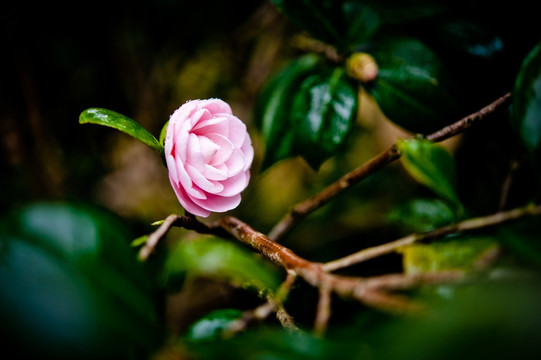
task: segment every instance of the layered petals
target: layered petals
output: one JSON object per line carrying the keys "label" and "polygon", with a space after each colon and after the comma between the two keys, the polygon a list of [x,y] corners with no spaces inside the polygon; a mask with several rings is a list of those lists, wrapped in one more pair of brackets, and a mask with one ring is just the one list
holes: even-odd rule
{"label": "layered petals", "polygon": [[254,152],[245,124],[232,114],[230,106],[220,99],[209,99],[207,100],[193,100],[184,104],[171,115],[167,130],[164,144],[166,163],[169,170],[169,178],[173,189],[181,205],[189,212],[198,216],[207,217],[213,212],[223,212],[233,209],[238,206],[241,200],[240,193],[247,187],[250,177],[250,168],[253,160]]}

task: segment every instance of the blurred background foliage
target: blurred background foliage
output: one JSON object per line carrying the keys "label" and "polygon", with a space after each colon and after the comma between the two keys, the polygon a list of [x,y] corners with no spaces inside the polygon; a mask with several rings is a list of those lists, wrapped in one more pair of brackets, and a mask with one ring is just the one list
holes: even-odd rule
{"label": "blurred background foliage", "polygon": [[[171,113],[188,99],[219,97],[230,103],[234,113],[248,125],[256,151],[251,183],[239,208],[231,213],[264,233],[293,205],[409,134],[386,119],[366,92],[359,95],[358,121],[340,153],[323,163],[317,173],[301,158],[286,159],[261,172],[264,146],[253,117],[256,100],[267,78],[289,60],[305,53],[301,47],[307,35],[268,1],[96,1],[80,4],[5,1],[1,6],[0,109],[0,215],[4,215],[25,204],[45,200],[74,200],[98,206],[121,217],[133,238],[152,231],[149,224],[172,213],[183,213],[169,184],[166,168],[152,150],[125,135],[106,128],[78,124],[79,113],[90,107],[103,107],[129,116],[157,136]],[[460,116],[476,110],[512,88],[523,59],[541,37],[536,14],[527,1],[488,5],[479,1],[455,1],[445,23],[434,20],[415,21],[400,30],[433,47],[455,81],[455,91],[462,105]],[[390,165],[309,217],[283,242],[297,253],[314,261],[327,261],[405,234],[416,224],[401,224],[398,204],[433,195],[414,181],[398,164]],[[506,207],[520,206],[533,197],[538,184],[530,166],[520,157],[521,149],[508,124],[508,113],[502,112],[490,120],[490,125],[471,129],[468,133],[444,144],[455,153],[459,197],[472,215],[497,212],[505,178],[517,162]],[[331,333],[338,342],[325,342],[307,335],[294,340],[273,328],[251,333],[232,342],[216,343],[214,350],[203,346],[198,352],[211,358],[224,350],[234,358],[246,358],[248,353],[269,357],[241,344],[251,343],[289,354],[293,358],[323,358],[330,354],[346,354],[354,346],[355,352],[372,359],[382,347],[379,342],[398,337],[413,324],[389,325],[385,315],[372,313],[361,306],[337,299],[331,324],[349,324],[343,331],[352,334],[369,331],[372,323],[378,329],[360,346],[349,337]],[[212,309],[231,307],[247,310],[260,302],[256,294],[211,277],[187,277],[181,286],[166,297],[159,293],[156,301],[165,302],[163,314],[156,315],[171,334],[181,334],[197,319]],[[460,301],[441,315],[415,327],[401,345],[384,352],[381,358],[396,358],[396,349],[404,349],[416,342],[444,344],[452,334],[432,332],[432,328],[447,329],[454,334],[471,327],[464,312],[468,300]],[[318,292],[300,283],[294,290],[287,305],[301,326],[311,327]],[[346,272],[366,276],[402,270],[401,255],[391,255],[355,266]],[[500,306],[532,309],[530,297],[518,288],[518,298],[505,297]],[[479,333],[499,323],[498,309],[488,308],[477,324]],[[174,228],[168,239],[189,238],[194,234]],[[476,48],[469,36],[486,37],[487,48]],[[528,316],[518,312],[507,318],[507,323],[525,330],[514,320]],[[455,42],[447,42],[441,33],[456,32]],[[435,358],[428,347],[417,358]],[[535,253],[522,247],[523,254],[537,262]],[[499,335],[508,340],[512,330],[509,326]],[[490,290],[482,296],[499,296],[497,290]],[[389,9],[396,9],[399,2],[389,1]],[[456,51],[471,45],[472,52]],[[483,338],[479,340],[489,348],[491,344]],[[497,56],[485,57],[485,50]],[[539,299],[538,290],[531,298]]]}

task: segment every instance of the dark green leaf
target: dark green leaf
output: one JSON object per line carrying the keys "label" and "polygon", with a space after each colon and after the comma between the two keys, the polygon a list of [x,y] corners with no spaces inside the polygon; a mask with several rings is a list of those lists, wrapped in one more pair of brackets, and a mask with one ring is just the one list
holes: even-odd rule
{"label": "dark green leaf", "polygon": [[223,239],[206,237],[202,237],[195,240],[178,243],[174,249],[169,253],[166,263],[167,275],[169,279],[188,274],[207,276],[228,281],[235,285],[258,290],[275,290],[279,284],[279,280],[274,268],[270,267],[269,264],[246,249]]}
{"label": "dark green leaf", "polygon": [[102,211],[82,204],[64,203],[38,203],[11,213],[0,222],[0,334],[8,337],[10,344],[30,357],[67,359],[72,358],[146,358],[156,341],[157,319],[148,278],[137,261],[129,245],[130,235],[117,219]]}
{"label": "dark green leaf", "polygon": [[415,179],[422,184],[426,186],[452,205],[455,212],[460,215],[462,211],[462,205],[456,193],[456,176],[454,160],[451,154],[442,146],[423,139],[411,139],[399,141],[397,145],[401,155],[401,162],[408,173]]}
{"label": "dark green leaf", "polygon": [[234,322],[242,317],[243,313],[241,310],[235,309],[221,309],[210,312],[191,325],[186,334],[186,339],[193,341],[206,341],[220,338],[229,328]]}
{"label": "dark green leaf", "polygon": [[261,95],[258,100],[255,117],[261,129],[266,148],[263,166],[265,168],[280,160],[288,157],[292,155],[293,129],[291,114],[292,100],[296,92],[298,92],[300,84],[305,78],[307,74],[314,71],[318,64],[318,58],[312,55],[308,55],[297,59],[289,64],[273,77],[265,86]]}
{"label": "dark green leaf", "polygon": [[274,5],[290,20],[303,30],[306,31],[316,38],[324,42],[335,46],[340,50],[351,50],[361,45],[372,37],[378,28],[379,24],[379,15],[366,2],[354,1],[303,0],[273,0]]}
{"label": "dark green leaf", "polygon": [[499,238],[502,242],[502,244],[520,258],[527,260],[538,265],[541,265],[541,223],[537,217],[532,219],[524,220],[519,222],[501,226],[498,229]]}
{"label": "dark green leaf", "polygon": [[541,42],[531,51],[524,61],[517,78],[513,95],[513,124],[524,144],[531,156],[535,167],[541,172],[541,72]]}
{"label": "dark green leaf", "polygon": [[98,108],[91,108],[82,112],[79,118],[79,122],[82,124],[89,123],[101,125],[113,128],[125,133],[140,141],[159,153],[161,155],[163,155],[163,146],[156,138],[140,125],[133,120],[125,116],[110,110]]}
{"label": "dark green leaf", "polygon": [[389,215],[389,221],[399,224],[410,231],[417,232],[424,232],[433,230],[437,228],[448,224],[456,220],[456,216],[453,210],[444,202],[438,199],[418,198],[420,199],[414,199],[403,204],[396,206]]}
{"label": "dark green leaf", "polygon": [[292,360],[304,360],[344,358],[359,358],[356,353],[349,352],[350,348],[345,348],[324,339],[302,331],[291,332],[280,328],[267,328],[261,327],[254,330],[244,332],[234,337],[226,339],[219,339],[209,342],[189,342],[190,349],[196,353],[198,359],[269,359]]}
{"label": "dark green leaf", "polygon": [[346,1],[342,7],[344,19],[346,26],[344,41],[347,45],[349,49],[354,49],[361,46],[375,34],[379,26],[380,22],[378,13],[376,12],[364,2],[352,1]]}
{"label": "dark green leaf", "polygon": [[403,261],[404,270],[408,274],[412,274],[454,270],[470,271],[475,270],[482,266],[486,258],[493,256],[498,249],[498,244],[492,237],[462,237],[451,241],[437,242],[429,244],[415,244],[404,248],[400,251],[404,254]]}
{"label": "dark green leaf", "polygon": [[368,89],[387,118],[408,131],[425,134],[438,129],[455,119],[456,112],[455,105],[448,88],[448,82],[445,78],[445,73],[441,63],[432,51],[420,42],[412,39],[392,39],[380,41],[370,52],[377,62],[379,69],[378,77],[373,86]]}
{"label": "dark green leaf", "polygon": [[292,115],[295,126],[295,134],[294,143],[297,153],[304,157],[312,167],[318,168],[324,160],[336,153],[348,134],[356,117],[357,103],[357,95],[356,90],[349,82],[342,68],[335,68],[332,72],[312,75],[303,82],[299,91],[295,97],[293,105]]}
{"label": "dark green leaf", "polygon": [[332,44],[337,44],[342,41],[343,29],[342,16],[339,1],[317,0],[272,0],[272,2],[286,17],[302,29],[310,33],[315,37],[325,42]]}

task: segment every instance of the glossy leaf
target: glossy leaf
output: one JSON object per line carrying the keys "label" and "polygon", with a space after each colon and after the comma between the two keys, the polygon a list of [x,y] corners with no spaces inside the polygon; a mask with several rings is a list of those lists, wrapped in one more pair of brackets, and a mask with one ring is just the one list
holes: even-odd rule
{"label": "glossy leaf", "polygon": [[335,68],[332,72],[312,75],[303,82],[299,91],[296,95],[293,104],[292,117],[295,124],[295,134],[294,143],[297,153],[304,157],[312,167],[317,169],[324,160],[336,153],[348,134],[355,119],[357,107],[357,96],[355,88],[349,82],[342,68]]}
{"label": "glossy leaf", "polygon": [[312,55],[308,55],[297,59],[287,65],[276,74],[270,80],[265,86],[259,98],[257,103],[255,116],[261,130],[266,149],[263,163],[263,167],[265,168],[280,160],[289,157],[293,152],[292,148],[294,132],[294,127],[291,118],[292,99],[299,88],[300,84],[310,72],[314,72],[318,64],[318,58]]}
{"label": "glossy leaf", "polygon": [[388,217],[391,222],[398,224],[410,231],[415,232],[424,232],[433,230],[437,228],[451,223],[456,220],[456,216],[454,212],[445,202],[435,198],[420,198],[414,199],[394,207]]}
{"label": "glossy leaf", "polygon": [[400,251],[403,253],[403,264],[406,274],[412,274],[454,270],[470,271],[482,267],[487,257],[491,257],[498,249],[498,244],[493,238],[487,237],[462,237],[452,241],[436,242],[429,244],[416,244],[406,247]]}
{"label": "glossy leaf", "polygon": [[449,203],[459,215],[462,210],[462,206],[456,192],[456,173],[454,160],[451,154],[442,146],[423,139],[411,139],[399,141],[397,145],[401,155],[401,161],[404,167],[409,174],[420,183],[426,186],[440,196]]}
{"label": "glossy leaf", "polygon": [[235,321],[240,319],[244,313],[240,310],[236,309],[220,309],[218,310],[214,310],[198,320],[190,326],[185,336],[188,340],[195,341],[205,341],[217,339],[223,336],[223,335]]}
{"label": "glossy leaf", "polygon": [[98,108],[91,108],[82,112],[79,118],[79,123],[84,124],[89,123],[96,124],[113,128],[125,133],[140,141],[151,148],[156,151],[161,155],[163,155],[163,145],[150,133],[135,121],[121,114],[110,110]]}
{"label": "glossy leaf", "polygon": [[0,315],[2,319],[0,333],[8,337],[10,345],[23,354],[34,355],[40,358],[82,358],[86,359],[105,358],[145,358],[156,344],[157,318],[152,299],[153,295],[147,277],[129,246],[130,234],[112,215],[79,203],[34,203],[6,216],[0,223]]}
{"label": "glossy leaf", "polygon": [[279,284],[279,280],[274,268],[270,267],[269,264],[248,250],[230,242],[219,238],[202,237],[195,240],[178,243],[174,249],[170,252],[166,261],[166,270],[168,279],[172,281],[177,277],[188,274],[206,276],[227,281],[234,285],[257,290],[275,290]]}
{"label": "glossy leaf", "polygon": [[456,110],[454,102],[450,94],[448,82],[445,78],[445,72],[442,64],[431,50],[417,40],[404,38],[394,38],[380,41],[375,48],[368,51],[375,59],[379,68],[378,77],[372,87],[367,88],[387,118],[391,121],[410,132],[427,134],[440,128],[455,119]]}
{"label": "glossy leaf", "polygon": [[531,51],[524,61],[517,78],[513,95],[513,124],[524,144],[531,156],[535,167],[541,172],[541,151],[541,42]]}

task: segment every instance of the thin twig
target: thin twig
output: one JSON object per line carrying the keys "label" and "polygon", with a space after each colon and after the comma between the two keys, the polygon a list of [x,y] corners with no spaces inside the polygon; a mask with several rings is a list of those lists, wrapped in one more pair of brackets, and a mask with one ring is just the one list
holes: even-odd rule
{"label": "thin twig", "polygon": [[265,320],[271,313],[275,312],[277,318],[285,329],[296,330],[297,328],[291,316],[284,308],[282,303],[287,297],[295,281],[296,276],[292,273],[288,273],[286,280],[281,285],[274,296],[273,295],[269,295],[265,303],[252,310],[245,312],[242,318],[232,323],[227,330],[227,336],[229,336],[242,331],[252,323]]}
{"label": "thin twig", "polygon": [[228,236],[221,228],[210,227],[199,221],[191,214],[187,213],[187,216],[181,216],[174,214],[169,215],[155,231],[148,235],[147,241],[145,243],[141,248],[138,255],[139,260],[144,261],[152,254],[161,239],[167,234],[171,227],[181,227],[190,230],[194,230],[202,234],[213,234],[219,236]]}
{"label": "thin twig", "polygon": [[149,235],[146,242],[141,248],[138,255],[139,260],[143,261],[147,259],[154,250],[158,244],[161,239],[165,236],[173,225],[179,220],[180,216],[172,214],[168,216],[158,228],[158,229]]}
{"label": "thin twig", "polygon": [[334,271],[343,268],[377,257],[394,252],[400,248],[420,241],[433,239],[442,237],[449,234],[489,227],[520,218],[528,216],[541,215],[541,205],[529,205],[527,206],[493,214],[491,215],[465,220],[454,224],[442,227],[429,232],[411,234],[391,242],[386,243],[381,245],[364,249],[339,259],[328,262],[323,265],[324,271]]}
{"label": "thin twig", "polygon": [[321,336],[325,333],[331,314],[331,289],[324,284],[319,289],[319,297],[314,325],[314,333],[319,336]]}
{"label": "thin twig", "polygon": [[[327,203],[333,198],[354,185],[358,183],[400,157],[400,155],[395,144],[385,151],[377,155],[366,163],[346,174],[338,180],[328,186],[319,193],[304,201],[296,205],[277,223],[269,233],[268,237],[277,242],[298,223],[307,216]],[[439,142],[445,140],[462,132],[476,123],[510,102],[512,94],[508,93],[478,111],[465,117],[458,121],[426,136],[429,141]]]}

